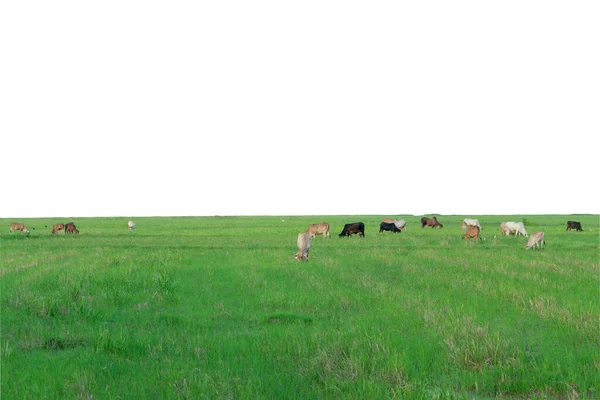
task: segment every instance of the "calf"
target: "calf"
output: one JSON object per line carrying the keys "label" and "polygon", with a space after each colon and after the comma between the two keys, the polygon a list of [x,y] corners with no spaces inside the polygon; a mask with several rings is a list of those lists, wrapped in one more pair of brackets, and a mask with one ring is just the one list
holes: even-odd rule
{"label": "calf", "polygon": [[58,232],[61,231],[62,231],[63,234],[65,231],[65,225],[62,223],[57,223],[52,226],[51,234],[53,235]]}
{"label": "calf", "polygon": [[128,228],[131,232],[132,231],[135,229],[135,222],[133,221],[129,221],[128,224]]}
{"label": "calf", "polygon": [[536,232],[530,236],[528,243],[525,245],[525,249],[529,249],[537,246],[538,249],[543,249],[543,245],[545,244],[544,233],[544,232],[539,231],[541,232]]}
{"label": "calf", "polygon": [[479,227],[475,226],[468,226],[468,227],[463,237],[463,239],[470,239],[475,238],[476,242],[477,244],[479,240],[479,235],[480,231]]}
{"label": "calf", "polygon": [[73,222],[70,222],[65,225],[65,233],[72,233],[79,234],[79,231],[75,226]]}
{"label": "calf", "polygon": [[23,223],[18,223],[14,222],[10,224],[9,232],[11,233],[14,231],[18,231],[26,233],[28,233],[30,232],[25,226]]}
{"label": "calf", "polygon": [[306,232],[313,238],[317,235],[323,235],[323,237],[330,237],[330,226],[327,222],[323,222],[319,224],[309,224]]}
{"label": "calf", "polygon": [[384,231],[391,231],[395,233],[397,232],[401,232],[401,230],[393,223],[391,223],[381,222],[379,231],[380,233]]}
{"label": "calf", "polygon": [[425,228],[423,227],[428,226],[434,228],[443,228],[443,226],[442,224],[438,222],[437,218],[435,216],[431,218],[423,217],[421,220],[422,228]]}
{"label": "calf", "polygon": [[353,234],[358,234],[363,237],[365,236],[364,229],[364,223],[360,222],[355,223],[345,224],[343,231],[338,235],[340,236],[338,237],[349,236]]}
{"label": "calf", "polygon": [[299,250],[294,257],[295,259],[302,260],[307,260],[309,256],[309,252],[312,242],[311,236],[308,232],[298,233],[297,244]]}
{"label": "calf", "polygon": [[572,221],[568,221],[566,231],[568,231],[572,229],[574,229],[577,231],[583,231],[580,222]]}

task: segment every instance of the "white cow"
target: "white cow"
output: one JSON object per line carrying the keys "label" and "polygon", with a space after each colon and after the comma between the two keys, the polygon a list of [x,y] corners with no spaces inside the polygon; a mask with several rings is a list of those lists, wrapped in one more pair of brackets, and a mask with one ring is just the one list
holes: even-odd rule
{"label": "white cow", "polygon": [[524,224],[521,222],[506,222],[504,226],[504,232],[506,236],[513,234],[515,234],[515,236],[521,235],[526,237],[530,236],[529,235],[525,229]]}
{"label": "white cow", "polygon": [[384,218],[383,217],[382,222],[389,223],[393,223],[399,230],[403,232],[406,231],[406,221],[404,220],[397,220],[389,218]]}
{"label": "white cow", "polygon": [[307,260],[309,255],[309,251],[312,243],[312,240],[310,234],[306,232],[298,233],[297,245],[299,250],[294,257],[299,260]]}
{"label": "white cow", "polygon": [[543,249],[543,245],[545,244],[544,234],[545,233],[540,231],[533,234],[532,234],[526,246],[525,245],[525,249],[529,249],[537,246],[538,249]]}
{"label": "white cow", "polygon": [[135,229],[135,222],[133,221],[129,221],[128,224],[128,228],[131,232],[132,231]]}
{"label": "white cow", "polygon": [[477,219],[473,219],[465,218],[462,222],[462,229],[465,229],[470,226],[474,226],[478,227],[481,232],[482,228],[478,220]]}

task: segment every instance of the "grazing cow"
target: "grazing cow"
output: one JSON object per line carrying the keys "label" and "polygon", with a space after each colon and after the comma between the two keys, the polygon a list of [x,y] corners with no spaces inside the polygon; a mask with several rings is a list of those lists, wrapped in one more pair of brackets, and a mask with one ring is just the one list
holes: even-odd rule
{"label": "grazing cow", "polygon": [[437,218],[435,216],[431,218],[423,217],[421,220],[422,228],[425,228],[423,227],[428,226],[434,228],[443,228],[443,226],[442,224],[438,222]]}
{"label": "grazing cow", "polygon": [[79,232],[79,231],[75,226],[73,222],[70,222],[65,225],[65,233],[73,233],[78,234]]}
{"label": "grazing cow", "polygon": [[379,231],[380,233],[384,231],[391,231],[395,233],[400,232],[402,231],[393,223],[391,223],[381,222]]}
{"label": "grazing cow", "polygon": [[479,228],[479,230],[482,230],[482,228],[478,220],[476,219],[472,219],[467,218],[463,219],[461,228],[464,229],[465,229],[470,226],[475,226]]}
{"label": "grazing cow", "polygon": [[324,238],[326,237],[330,237],[330,226],[327,222],[323,222],[319,224],[309,224],[306,232],[311,236],[309,237],[313,238],[317,235],[321,235],[322,234]]}
{"label": "grazing cow", "polygon": [[528,242],[525,247],[525,249],[529,249],[537,246],[538,249],[543,249],[543,245],[545,244],[544,232],[539,231],[531,235]]}
{"label": "grazing cow", "polygon": [[65,233],[65,225],[62,223],[57,223],[52,226],[52,229],[51,234],[53,235],[58,232],[61,231],[63,232],[61,233]]}
{"label": "grazing cow", "polygon": [[307,260],[309,256],[309,252],[312,242],[311,236],[308,232],[298,233],[297,245],[299,250],[294,257],[295,259],[302,260]]}
{"label": "grazing cow", "polygon": [[10,227],[9,232],[18,231],[26,233],[28,233],[30,232],[25,226],[23,223],[18,223],[14,222],[10,224]]}
{"label": "grazing cow", "polygon": [[356,222],[356,223],[345,224],[343,230],[339,235],[339,237],[348,236],[352,235],[353,234],[358,234],[363,237],[365,236],[364,229],[364,223],[360,222]]}
{"label": "grazing cow", "polygon": [[468,226],[468,227],[463,237],[463,239],[468,239],[475,238],[477,244],[479,240],[479,238],[480,228],[476,226],[472,225],[473,226]]}
{"label": "grazing cow", "polygon": [[566,231],[568,231],[572,229],[574,229],[577,231],[583,231],[580,222],[572,221],[568,221]]}
{"label": "grazing cow", "polygon": [[528,237],[529,235],[525,229],[524,224],[521,222],[506,222],[504,226],[504,232],[506,236],[513,234],[516,236],[522,235],[523,236]]}
{"label": "grazing cow", "polygon": [[389,218],[384,218],[383,217],[382,222],[387,223],[392,223],[401,231],[406,231],[406,221],[404,220],[397,220]]}
{"label": "grazing cow", "polygon": [[135,222],[133,221],[129,221],[128,224],[128,228],[131,232],[132,231],[135,229]]}

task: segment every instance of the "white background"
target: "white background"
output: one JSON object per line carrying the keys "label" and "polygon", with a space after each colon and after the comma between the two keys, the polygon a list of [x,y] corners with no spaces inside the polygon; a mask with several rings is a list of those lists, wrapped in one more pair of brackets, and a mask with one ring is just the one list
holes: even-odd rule
{"label": "white background", "polygon": [[600,1],[431,1],[421,2],[385,1],[118,1],[8,1],[0,6],[0,177],[0,217],[213,215],[393,214],[543,214],[600,213],[597,142],[600,131]]}

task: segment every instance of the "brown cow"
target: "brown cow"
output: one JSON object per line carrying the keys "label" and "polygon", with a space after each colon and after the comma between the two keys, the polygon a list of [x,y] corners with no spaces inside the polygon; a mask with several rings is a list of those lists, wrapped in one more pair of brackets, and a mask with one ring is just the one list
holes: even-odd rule
{"label": "brown cow", "polygon": [[480,231],[479,227],[475,226],[468,226],[468,227],[463,237],[463,239],[470,239],[475,238],[476,242],[477,244],[479,240],[479,235]]}
{"label": "brown cow", "polygon": [[70,222],[65,225],[65,233],[74,233],[78,234],[79,232],[75,226],[73,222]]}
{"label": "brown cow", "polygon": [[14,222],[10,224],[10,227],[9,232],[18,231],[26,233],[29,233],[29,231],[25,226],[23,223],[20,223]]}
{"label": "brown cow", "polygon": [[323,222],[319,224],[309,224],[306,233],[308,233],[309,234],[311,238],[313,238],[317,235],[323,235],[323,237],[330,237],[330,226],[327,222]]}
{"label": "brown cow", "polygon": [[54,234],[60,231],[63,231],[61,232],[65,233],[65,225],[62,223],[56,223],[58,224],[54,224],[52,228],[51,234]]}
{"label": "brown cow", "polygon": [[539,231],[531,235],[525,247],[525,249],[529,249],[533,247],[537,247],[538,249],[542,250],[545,243],[544,232]]}
{"label": "brown cow", "polygon": [[357,234],[360,236],[364,237],[365,235],[364,231],[365,231],[364,223],[362,222],[357,222],[355,223],[345,224],[343,230],[339,235],[339,237],[349,237],[353,234]]}
{"label": "brown cow", "polygon": [[309,251],[312,243],[311,235],[307,232],[303,232],[298,234],[297,243],[299,250],[294,257],[299,260],[307,260],[309,255]]}
{"label": "brown cow", "polygon": [[434,228],[443,228],[443,226],[442,224],[438,222],[437,218],[435,216],[431,218],[423,217],[421,220],[422,228],[426,226],[428,226]]}

